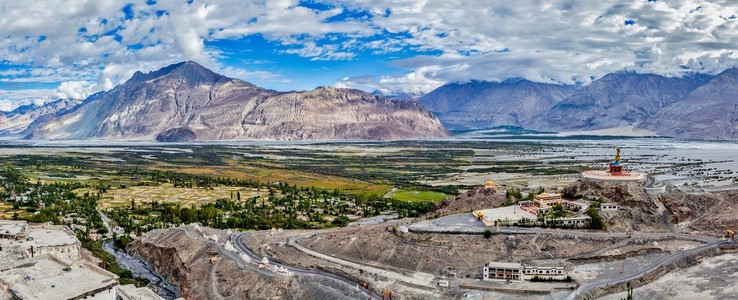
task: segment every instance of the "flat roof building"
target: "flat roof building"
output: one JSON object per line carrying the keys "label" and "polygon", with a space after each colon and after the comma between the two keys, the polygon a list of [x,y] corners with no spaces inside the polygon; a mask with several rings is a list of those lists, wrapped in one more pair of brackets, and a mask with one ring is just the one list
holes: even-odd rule
{"label": "flat roof building", "polygon": [[81,244],[74,233],[67,226],[61,226],[45,224],[27,224],[26,229],[26,237],[22,239],[0,239],[0,266],[6,261],[14,261],[18,259],[29,258],[49,254],[66,263],[71,263],[80,260],[80,252]]}
{"label": "flat roof building", "polygon": [[26,221],[18,221],[4,220],[0,220],[0,238],[5,239],[12,239],[17,240],[26,238],[28,234],[28,225]]}
{"label": "flat roof building", "polygon": [[619,207],[616,203],[603,203],[600,205],[600,209],[603,211],[616,211],[620,208]]}
{"label": "flat roof building", "polygon": [[116,300],[163,300],[163,298],[158,295],[150,289],[145,287],[139,288],[135,287],[133,284],[116,286]]}
{"label": "flat roof building", "polygon": [[490,262],[484,266],[483,271],[483,280],[492,280],[497,279],[506,280],[521,281],[523,274],[523,265],[519,263],[495,262]]}
{"label": "flat roof building", "polygon": [[8,268],[0,270],[0,288],[5,294],[9,294],[16,299],[34,299],[45,300],[78,299],[92,296],[96,299],[112,299],[115,293],[113,289],[118,283],[118,276],[88,262],[82,261],[69,265],[48,255],[46,256],[23,260]]}
{"label": "flat roof building", "polygon": [[566,278],[567,274],[566,270],[562,267],[551,267],[527,266],[521,263],[495,262],[490,262],[483,267],[483,280],[508,280],[517,281],[530,280],[536,277],[544,279],[556,279],[560,280]]}

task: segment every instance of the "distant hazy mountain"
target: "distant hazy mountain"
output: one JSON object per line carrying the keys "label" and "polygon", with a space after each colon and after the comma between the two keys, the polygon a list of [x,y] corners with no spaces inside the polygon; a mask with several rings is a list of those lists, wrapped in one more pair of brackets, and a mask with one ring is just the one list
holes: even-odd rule
{"label": "distant hazy mountain", "polygon": [[454,83],[441,86],[418,100],[422,104],[437,115],[443,124],[449,129],[455,130],[464,129],[480,129],[506,125],[526,126],[539,116],[549,111],[551,107],[566,98],[577,89],[573,86],[538,83],[520,79],[513,79],[501,82],[474,81],[466,83]]}
{"label": "distant hazy mountain", "polygon": [[724,71],[693,91],[683,100],[667,106],[641,125],[641,127],[652,130],[662,135],[700,139],[719,139],[738,140],[738,68]]}
{"label": "distant hazy mountain", "polygon": [[0,135],[15,135],[22,134],[35,120],[45,117],[49,117],[54,115],[63,113],[71,109],[82,102],[82,100],[68,99],[60,99],[55,101],[49,102],[39,106],[32,104],[21,106],[9,112],[4,112],[0,111]]}
{"label": "distant hazy mountain", "polygon": [[530,128],[563,131],[594,130],[638,125],[665,107],[684,99],[689,93],[707,81],[710,77],[703,75],[696,75],[679,78],[671,78],[657,75],[628,73],[609,74],[578,90],[568,98],[553,106],[550,111],[539,116],[535,121],[530,124]]}
{"label": "distant hazy mountain", "polygon": [[447,134],[436,117],[416,103],[390,100],[357,90],[322,87],[312,91],[283,93],[264,89],[244,81],[219,75],[193,62],[183,62],[146,74],[138,72],[127,82],[79,106],[73,111],[44,120],[35,126],[27,138],[38,139],[136,139],[168,141],[199,140],[258,139],[290,140],[311,139],[391,139],[447,136]]}

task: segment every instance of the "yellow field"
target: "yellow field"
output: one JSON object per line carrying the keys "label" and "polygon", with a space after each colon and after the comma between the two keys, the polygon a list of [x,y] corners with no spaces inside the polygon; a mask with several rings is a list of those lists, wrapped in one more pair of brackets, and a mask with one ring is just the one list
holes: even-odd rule
{"label": "yellow field", "polygon": [[391,190],[391,186],[375,184],[358,180],[344,178],[291,170],[277,169],[273,169],[265,167],[245,166],[240,166],[193,168],[178,169],[179,172],[192,174],[207,175],[214,175],[240,179],[245,179],[256,180],[262,182],[285,182],[292,185],[305,186],[314,186],[318,188],[331,189],[339,189],[343,192],[356,195],[370,195],[381,196]]}
{"label": "yellow field", "polygon": [[12,204],[7,202],[1,201],[0,202],[0,219],[12,219],[14,212],[18,212],[19,215],[24,217],[26,216],[30,216],[31,214],[24,210],[14,210]]}
{"label": "yellow field", "polygon": [[[214,202],[218,199],[230,199],[232,190],[235,199],[236,192],[240,192],[242,201],[255,196],[261,196],[268,195],[268,191],[248,188],[232,187],[217,187],[213,189],[193,188],[176,188],[171,184],[163,184],[159,186],[133,186],[122,189],[112,189],[100,199],[98,206],[104,209],[124,205],[130,205],[132,198],[137,204],[143,204],[155,201],[162,203],[178,203],[185,207],[189,207],[196,203],[198,204]],[[78,190],[78,193],[84,193],[84,190]]]}

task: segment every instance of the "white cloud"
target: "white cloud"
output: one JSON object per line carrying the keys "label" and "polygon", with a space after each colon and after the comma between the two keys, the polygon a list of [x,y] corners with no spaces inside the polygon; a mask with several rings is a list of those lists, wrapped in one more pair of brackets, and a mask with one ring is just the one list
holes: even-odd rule
{"label": "white cloud", "polygon": [[10,111],[20,106],[30,104],[41,105],[53,99],[55,90],[47,89],[28,89],[24,90],[0,90],[0,111]]}
{"label": "white cloud", "polygon": [[392,76],[388,75],[376,77],[343,78],[342,81],[336,83],[334,86],[342,88],[352,88],[373,91],[377,90],[387,95],[398,93],[426,93],[444,84],[444,81],[433,79],[434,75],[439,71],[439,67],[421,67],[414,71],[404,75]]}
{"label": "white cloud", "polygon": [[248,81],[249,80],[257,79],[261,81],[269,81],[277,79],[280,75],[269,72],[263,71],[248,71],[240,68],[230,67],[225,68],[221,69],[219,73],[232,78],[236,78]]}
{"label": "white cloud", "polygon": [[90,82],[84,81],[68,81],[60,84],[56,91],[55,96],[60,99],[83,99],[94,93],[94,84]]}
{"label": "white cloud", "polygon": [[[45,1],[5,1],[0,8],[0,58],[12,68],[0,72],[0,81],[31,82],[77,82],[74,91],[61,92],[78,96],[110,88],[128,79],[136,70],[150,71],[181,60],[193,60],[216,70],[223,70],[235,77],[290,81],[271,72],[233,68],[220,62],[226,54],[205,45],[208,41],[236,39],[255,34],[286,46],[281,53],[297,55],[316,60],[354,60],[360,51],[387,58],[406,72],[393,75],[359,76],[350,73],[351,79],[338,81],[340,85],[395,92],[426,91],[449,81],[484,80],[503,80],[510,77],[520,77],[543,82],[586,82],[610,72],[624,69],[675,76],[688,71],[715,73],[738,64],[735,47],[738,43],[738,2],[719,0],[694,2],[690,0],[660,1],[523,0],[514,2],[498,0],[461,1],[443,0],[317,0],[333,7],[325,11],[300,6],[299,0],[202,0],[188,4],[182,1],[160,1],[148,6],[145,0],[121,1],[108,0],[92,1],[49,0]],[[122,9],[130,2],[133,19],[125,19]],[[417,51],[426,55],[407,58]],[[358,11],[367,13],[355,15],[345,13]]]}
{"label": "white cloud", "polygon": [[[738,42],[738,2],[732,1],[628,1],[591,1],[585,0],[535,1],[396,1],[353,0],[353,7],[367,9],[375,14],[373,24],[390,32],[407,33],[409,37],[401,39],[405,46],[415,46],[422,50],[441,51],[441,55],[416,57],[397,62],[398,66],[410,70],[409,74],[394,76],[394,81],[382,76],[356,82],[356,86],[407,81],[407,85],[400,85],[399,91],[425,86],[427,81],[503,80],[512,77],[522,77],[541,82],[586,83],[607,73],[623,70],[676,76],[692,71],[714,73],[738,65],[738,53],[734,50]],[[437,72],[419,72],[429,68]]]}

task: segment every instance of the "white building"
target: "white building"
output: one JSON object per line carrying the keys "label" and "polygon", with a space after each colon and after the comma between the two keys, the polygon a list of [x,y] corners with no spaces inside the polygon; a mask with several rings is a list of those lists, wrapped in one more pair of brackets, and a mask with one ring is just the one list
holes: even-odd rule
{"label": "white building", "polygon": [[[21,228],[25,231],[21,234],[10,235],[6,234],[9,238],[0,238],[0,247],[3,251],[0,254],[0,265],[6,260],[14,260],[33,257],[48,254],[53,256],[63,262],[68,263],[74,262],[80,260],[80,250],[81,244],[74,233],[67,226],[59,226],[44,224],[25,224],[25,222],[14,221],[13,226]],[[12,221],[0,221],[0,228],[8,224]],[[6,229],[1,232],[5,233]]]}
{"label": "white building", "polygon": [[484,266],[483,271],[483,280],[503,280],[522,281],[523,271],[523,265],[520,263],[492,262],[490,262]]}
{"label": "white building", "polygon": [[573,217],[557,219],[556,222],[559,225],[578,227],[585,227],[589,225],[591,221],[591,217],[587,216],[580,216],[578,217]]}
{"label": "white building", "polygon": [[523,279],[530,280],[537,276],[537,277],[547,279],[549,278],[559,280],[565,279],[567,275],[563,267],[542,267],[528,266],[524,266],[523,275]]}
{"label": "white building", "polygon": [[116,291],[115,300],[163,300],[163,298],[159,296],[150,289],[145,287],[140,288],[136,288],[133,284],[128,284],[130,285],[117,286]]}
{"label": "white building", "polygon": [[49,255],[42,257],[37,256],[32,259],[27,259],[16,262],[7,269],[0,271],[0,299],[79,299],[91,297],[93,299],[114,299],[115,292],[113,288],[118,284],[118,276],[88,262],[80,261],[70,264],[62,262]]}
{"label": "white building", "polygon": [[484,266],[483,271],[483,280],[507,280],[516,281],[531,280],[536,276],[543,279],[547,279],[562,280],[566,278],[567,274],[566,270],[562,267],[550,267],[528,266],[521,263],[491,262]]}
{"label": "white building", "polygon": [[616,211],[620,208],[619,207],[616,203],[602,203],[600,206],[600,210],[603,211]]}
{"label": "white building", "polygon": [[0,220],[0,238],[5,239],[19,240],[27,238],[28,233],[28,225],[26,221],[20,221]]}

